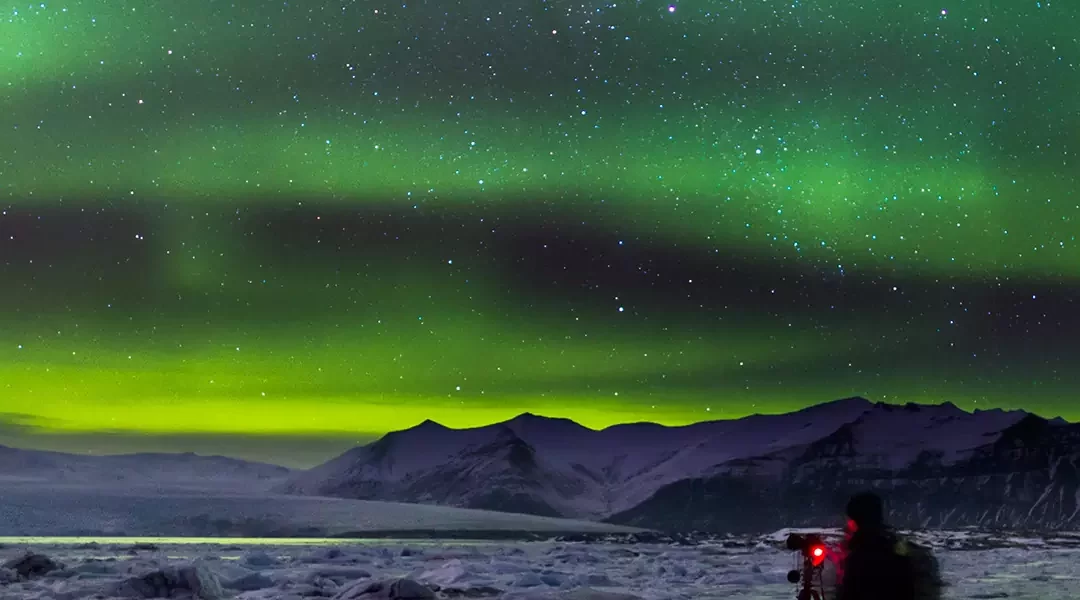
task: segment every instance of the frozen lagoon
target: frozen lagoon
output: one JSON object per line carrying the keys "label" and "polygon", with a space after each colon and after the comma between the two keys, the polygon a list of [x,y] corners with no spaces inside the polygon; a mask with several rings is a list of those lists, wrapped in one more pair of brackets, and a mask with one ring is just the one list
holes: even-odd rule
{"label": "frozen lagoon", "polygon": [[[485,542],[377,540],[180,540],[8,538],[1,540],[0,559],[10,560],[33,550],[65,565],[41,577],[0,585],[0,600],[133,597],[130,590],[123,591],[120,583],[170,566],[195,565],[208,581],[204,594],[242,599],[377,598],[385,596],[359,594],[364,582],[406,577],[421,582],[438,598],[486,597],[585,600],[730,598],[743,600],[794,599],[794,587],[785,580],[794,556],[776,548],[783,532],[771,536],[736,538],[693,545],[543,542]],[[1074,600],[1080,597],[1080,537],[1024,538],[957,532],[921,537],[935,545],[949,586],[945,598],[956,599]]]}

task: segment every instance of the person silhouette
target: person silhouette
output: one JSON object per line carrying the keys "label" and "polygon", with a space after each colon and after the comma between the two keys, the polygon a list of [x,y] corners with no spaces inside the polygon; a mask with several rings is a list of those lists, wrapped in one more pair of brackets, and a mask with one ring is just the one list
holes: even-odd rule
{"label": "person silhouette", "polygon": [[886,523],[883,498],[872,492],[864,492],[854,495],[849,501],[846,508],[848,534],[842,563],[839,568],[838,600],[918,600],[916,593],[916,576],[912,563],[906,555],[906,542],[900,539]]}

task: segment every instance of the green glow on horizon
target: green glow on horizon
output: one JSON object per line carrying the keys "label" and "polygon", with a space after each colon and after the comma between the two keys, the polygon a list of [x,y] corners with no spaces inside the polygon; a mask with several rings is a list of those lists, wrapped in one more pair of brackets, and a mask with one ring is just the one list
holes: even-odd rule
{"label": "green glow on horizon", "polygon": [[[427,316],[412,316],[423,309],[399,305],[388,295],[386,313],[350,327],[328,322],[264,326],[226,321],[212,328],[175,322],[171,328],[157,327],[151,337],[115,335],[113,323],[86,321],[75,328],[42,324],[7,328],[2,337],[22,343],[0,347],[0,375],[7,399],[6,412],[32,416],[25,425],[59,433],[94,431],[166,433],[331,434],[376,434],[432,419],[450,427],[473,427],[506,420],[523,412],[566,417],[593,428],[641,420],[676,425],[753,413],[752,400],[744,414],[710,398],[743,396],[746,379],[777,361],[796,363],[810,361],[827,350],[818,335],[788,327],[738,322],[704,340],[691,329],[659,331],[580,330],[574,316],[558,322],[542,313],[516,326],[463,316],[451,307]],[[780,390],[770,390],[763,406],[797,408],[802,401]],[[821,389],[820,400],[848,392],[843,384]],[[863,350],[856,344],[849,349],[855,357]],[[872,323],[855,326],[871,332]]]}

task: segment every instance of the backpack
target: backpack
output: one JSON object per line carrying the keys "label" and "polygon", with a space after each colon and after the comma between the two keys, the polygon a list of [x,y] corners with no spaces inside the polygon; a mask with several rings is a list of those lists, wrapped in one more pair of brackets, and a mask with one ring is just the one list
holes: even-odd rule
{"label": "backpack", "polygon": [[941,576],[939,563],[930,548],[905,539],[899,539],[896,544],[895,549],[896,554],[907,563],[914,578],[915,600],[942,600],[942,589],[946,586]]}

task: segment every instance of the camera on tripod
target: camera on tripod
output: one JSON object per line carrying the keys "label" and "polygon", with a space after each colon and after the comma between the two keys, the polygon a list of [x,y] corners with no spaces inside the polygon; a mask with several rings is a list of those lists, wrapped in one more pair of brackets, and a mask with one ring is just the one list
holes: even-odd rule
{"label": "camera on tripod", "polygon": [[[797,600],[824,600],[824,595],[821,574],[826,556],[826,547],[821,537],[813,534],[803,535],[792,533],[787,538],[786,545],[788,549],[800,553],[801,557],[801,568],[790,570],[787,577],[788,581],[794,584],[801,584],[797,596]],[[815,574],[817,578],[818,584],[815,588]]]}
{"label": "camera on tripod", "polygon": [[786,543],[788,549],[794,551],[800,552],[805,557],[820,565],[824,560],[826,547],[821,537],[813,534],[803,535],[793,533],[788,536]]}

